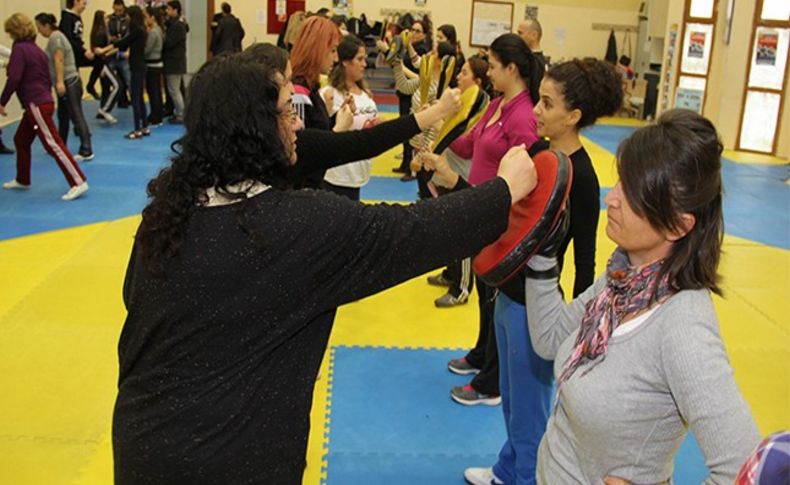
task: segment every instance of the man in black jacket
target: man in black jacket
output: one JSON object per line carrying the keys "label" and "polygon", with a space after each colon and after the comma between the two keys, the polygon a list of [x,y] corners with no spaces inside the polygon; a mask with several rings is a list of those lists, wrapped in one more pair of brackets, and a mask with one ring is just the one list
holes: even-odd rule
{"label": "man in black jacket", "polygon": [[223,2],[221,6],[222,16],[217,22],[217,26],[213,33],[211,49],[214,56],[227,52],[241,52],[241,42],[245,34],[244,30],[239,19],[231,14],[231,7],[227,2]]}
{"label": "man in black jacket", "polygon": [[85,49],[83,37],[84,26],[81,17],[81,13],[85,10],[87,0],[66,0],[66,8],[62,11],[60,23],[58,28],[67,38],[73,49],[77,67],[93,67],[94,52]]}
{"label": "man in black jacket", "polygon": [[173,115],[169,122],[177,124],[183,122],[184,106],[184,101],[181,91],[181,87],[186,70],[187,63],[186,58],[186,36],[187,30],[186,26],[181,20],[182,7],[179,0],[171,0],[167,2],[165,10],[167,17],[165,36],[162,50],[163,72],[165,76],[168,94],[173,104]]}

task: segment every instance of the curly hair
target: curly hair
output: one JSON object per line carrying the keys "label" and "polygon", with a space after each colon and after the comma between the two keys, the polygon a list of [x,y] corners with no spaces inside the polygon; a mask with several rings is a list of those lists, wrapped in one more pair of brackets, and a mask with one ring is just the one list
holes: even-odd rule
{"label": "curly hair", "polygon": [[546,77],[556,82],[564,98],[566,107],[570,110],[579,109],[581,113],[581,117],[577,125],[578,130],[591,125],[600,117],[613,114],[622,107],[623,97],[621,78],[612,64],[593,58],[575,59],[555,65],[546,73]]}
{"label": "curly hair", "polygon": [[[173,144],[174,155],[169,166],[165,168],[148,184],[147,191],[151,200],[142,213],[142,221],[136,237],[145,266],[154,274],[161,275],[170,260],[178,255],[186,229],[194,212],[207,201],[206,189],[213,187],[228,199],[246,199],[246,192],[232,192],[228,187],[247,181],[259,181],[277,188],[286,188],[289,163],[279,130],[283,119],[278,104],[281,75],[274,69],[244,56],[218,56],[203,65],[191,81],[185,115],[185,134]],[[238,203],[237,217],[241,228],[248,228],[247,219],[251,215],[244,211],[250,204]]]}

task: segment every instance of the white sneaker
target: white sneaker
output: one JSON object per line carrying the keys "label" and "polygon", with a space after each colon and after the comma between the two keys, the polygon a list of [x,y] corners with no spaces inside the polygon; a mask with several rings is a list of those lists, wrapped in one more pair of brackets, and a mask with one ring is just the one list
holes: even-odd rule
{"label": "white sneaker", "polygon": [[117,118],[115,117],[110,113],[99,108],[98,113],[98,114],[102,116],[104,120],[111,124],[114,124],[118,122]]}
{"label": "white sneaker", "polygon": [[3,188],[5,189],[26,190],[30,188],[30,184],[26,185],[20,183],[15,179],[10,180],[10,181],[3,183]]}
{"label": "white sneaker", "polygon": [[81,184],[70,188],[68,192],[62,196],[62,200],[66,201],[70,201],[75,199],[83,195],[88,191],[89,187],[87,182],[84,182]]}
{"label": "white sneaker", "polygon": [[80,153],[73,155],[73,156],[76,162],[86,162],[91,160],[95,158],[95,157],[94,153],[90,152],[92,153],[85,155],[78,154]]}
{"label": "white sneaker", "polygon": [[504,482],[494,475],[492,466],[487,468],[468,468],[464,470],[464,477],[467,482],[472,485],[504,485]]}

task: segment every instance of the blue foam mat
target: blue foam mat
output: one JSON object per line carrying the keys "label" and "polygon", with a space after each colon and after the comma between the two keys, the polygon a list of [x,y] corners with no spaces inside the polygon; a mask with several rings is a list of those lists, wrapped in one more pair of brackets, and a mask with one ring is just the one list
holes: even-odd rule
{"label": "blue foam mat", "polygon": [[[85,196],[70,202],[64,202],[59,197],[69,189],[65,179],[53,159],[45,153],[40,142],[35,140],[32,147],[32,188],[26,191],[0,190],[0,239],[5,239],[103,221],[139,214],[147,201],[145,185],[165,165],[171,152],[168,146],[184,131],[181,126],[167,124],[152,130],[152,135],[141,140],[127,140],[122,136],[132,129],[132,109],[114,111],[120,122],[114,125],[100,123],[94,118],[98,104],[94,101],[84,101],[83,106],[91,131],[95,159],[79,164],[88,179],[90,189]],[[5,181],[15,178],[15,156],[0,156],[0,178]],[[4,141],[11,143],[17,123],[4,128]],[[71,133],[68,142],[70,150],[76,154],[80,140]]]}
{"label": "blue foam mat", "polygon": [[[467,383],[469,378],[451,374],[446,369],[447,361],[460,355],[463,351],[395,349],[358,347],[334,347],[329,440],[327,460],[327,484],[366,484],[374,481],[379,485],[410,483],[421,484],[461,484],[463,469],[469,466],[492,466],[506,436],[500,407],[467,407],[454,403],[449,396],[450,387]],[[681,448],[676,464],[675,482],[681,484],[700,483],[707,473],[701,453],[690,435]]]}

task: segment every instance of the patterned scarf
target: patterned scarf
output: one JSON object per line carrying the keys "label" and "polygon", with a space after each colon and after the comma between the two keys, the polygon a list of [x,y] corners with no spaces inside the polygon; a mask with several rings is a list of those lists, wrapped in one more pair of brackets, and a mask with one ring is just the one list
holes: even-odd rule
{"label": "patterned scarf", "polygon": [[[651,298],[664,258],[641,268],[632,267],[625,251],[619,247],[612,255],[607,265],[607,287],[595,298],[588,302],[574,346],[573,351],[565,363],[557,385],[557,397],[561,385],[568,380],[578,368],[593,361],[597,361],[584,372],[582,376],[604,360],[609,341],[615,329],[625,320],[648,309],[651,304]],[[658,283],[655,302],[661,303],[676,292],[669,283],[667,274]]]}

